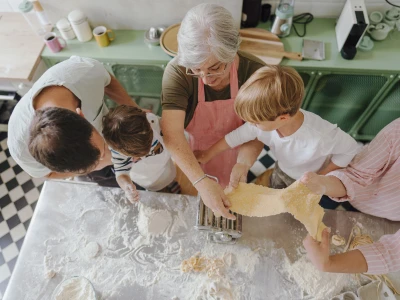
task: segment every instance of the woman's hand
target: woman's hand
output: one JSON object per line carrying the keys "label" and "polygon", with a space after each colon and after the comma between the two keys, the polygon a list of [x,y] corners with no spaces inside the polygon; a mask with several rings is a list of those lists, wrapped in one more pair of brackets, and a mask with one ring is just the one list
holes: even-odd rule
{"label": "woman's hand", "polygon": [[207,150],[197,150],[193,152],[198,162],[202,164],[206,164],[210,159]]}
{"label": "woman's hand", "polygon": [[237,188],[239,184],[239,182],[243,182],[246,183],[247,181],[247,175],[249,171],[250,167],[248,165],[241,163],[236,163],[233,168],[230,177],[230,181],[229,186],[235,188]]}
{"label": "woman's hand", "polygon": [[325,272],[329,272],[331,262],[330,257],[330,229],[326,227],[322,233],[322,237],[321,242],[316,241],[309,235],[304,239],[303,244],[307,252],[308,257],[316,268],[320,271]]}
{"label": "woman's hand", "polygon": [[234,220],[237,218],[234,215],[230,214],[228,209],[231,205],[224,192],[219,184],[213,180],[208,178],[205,178],[199,182],[196,186],[198,190],[202,200],[206,206],[210,208],[215,214],[221,215],[226,218]]}

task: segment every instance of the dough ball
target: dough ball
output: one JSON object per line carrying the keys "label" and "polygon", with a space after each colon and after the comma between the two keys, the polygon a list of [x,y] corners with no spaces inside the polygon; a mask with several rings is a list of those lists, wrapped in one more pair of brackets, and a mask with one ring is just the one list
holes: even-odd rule
{"label": "dough ball", "polygon": [[88,258],[94,258],[99,254],[100,250],[100,245],[98,243],[94,242],[89,242],[84,249],[85,256]]}

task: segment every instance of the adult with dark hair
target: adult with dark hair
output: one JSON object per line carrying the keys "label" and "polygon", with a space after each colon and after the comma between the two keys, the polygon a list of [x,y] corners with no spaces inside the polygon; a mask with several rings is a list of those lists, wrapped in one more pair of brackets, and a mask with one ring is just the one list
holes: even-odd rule
{"label": "adult with dark hair", "polygon": [[[117,104],[136,105],[118,81],[108,73],[102,64],[94,59],[72,56],[71,58],[58,64],[47,70],[26,95],[19,101],[12,114],[9,122],[8,141],[8,147],[13,158],[27,173],[33,177],[64,178],[92,171],[96,171],[89,174],[91,179],[103,185],[116,185],[114,173],[111,168],[111,155],[100,134],[101,130],[102,118],[108,111],[103,100],[105,94],[114,100]],[[76,163],[82,165],[67,168],[61,160],[57,161],[51,160],[51,164],[43,165],[37,158],[43,155],[42,151],[46,145],[40,143],[53,136],[57,132],[61,132],[67,136],[67,140],[61,140],[57,147],[66,147],[66,150],[74,151],[74,146],[84,150],[80,153],[82,159],[97,153],[95,157],[85,161],[76,156]],[[30,146],[30,126],[37,111],[51,107],[60,109],[46,110],[37,114],[36,118],[51,119],[55,127],[51,126],[46,130],[35,127],[31,131],[37,133]],[[85,118],[95,130],[89,142],[87,133],[79,132],[79,125]],[[103,155],[103,160],[96,159],[98,155]],[[71,138],[76,144],[68,145]],[[60,118],[56,123],[53,118]],[[69,112],[75,114],[74,119]],[[32,156],[31,152],[35,154],[36,157]],[[64,123],[67,119],[69,123]]]}
{"label": "adult with dark hair", "polygon": [[86,174],[94,170],[99,162],[109,158],[106,144],[103,138],[89,122],[84,118],[79,109],[79,114],[67,109],[55,107],[48,107],[37,111],[32,121],[30,129],[29,150],[35,160],[51,170],[60,173]]}

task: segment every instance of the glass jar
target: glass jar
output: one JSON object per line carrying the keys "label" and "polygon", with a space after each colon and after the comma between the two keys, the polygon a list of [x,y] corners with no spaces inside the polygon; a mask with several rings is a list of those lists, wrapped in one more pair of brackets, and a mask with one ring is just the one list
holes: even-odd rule
{"label": "glass jar", "polygon": [[93,35],[86,16],[82,11],[78,10],[73,10],[75,11],[70,12],[68,16],[68,19],[76,35],[77,39],[81,42],[86,42],[92,39]]}
{"label": "glass jar", "polygon": [[45,34],[47,32],[47,28],[46,25],[42,24],[41,22],[35,13],[35,11],[32,2],[28,1],[23,1],[18,7],[19,10],[22,14],[35,33],[41,36]]}
{"label": "glass jar", "polygon": [[49,25],[51,24],[46,13],[41,5],[39,1],[35,0],[36,1],[32,1],[33,8],[35,12],[37,17],[42,25]]}

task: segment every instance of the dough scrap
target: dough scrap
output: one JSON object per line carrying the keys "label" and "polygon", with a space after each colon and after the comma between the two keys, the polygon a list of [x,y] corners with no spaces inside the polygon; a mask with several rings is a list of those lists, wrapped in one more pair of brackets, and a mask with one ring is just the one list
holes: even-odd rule
{"label": "dough scrap", "polygon": [[332,235],[331,242],[336,246],[342,246],[346,244],[346,242],[345,238],[339,235]]}
{"label": "dough scrap", "polygon": [[285,189],[274,189],[253,184],[239,183],[239,185],[235,190],[226,189],[225,192],[232,205],[230,208],[231,211],[247,216],[254,217],[262,217],[275,215],[288,212],[304,225],[310,235],[318,241],[321,241],[322,232],[326,227],[322,221],[324,214],[324,209],[318,204],[321,196],[313,193],[302,183],[297,181]]}

